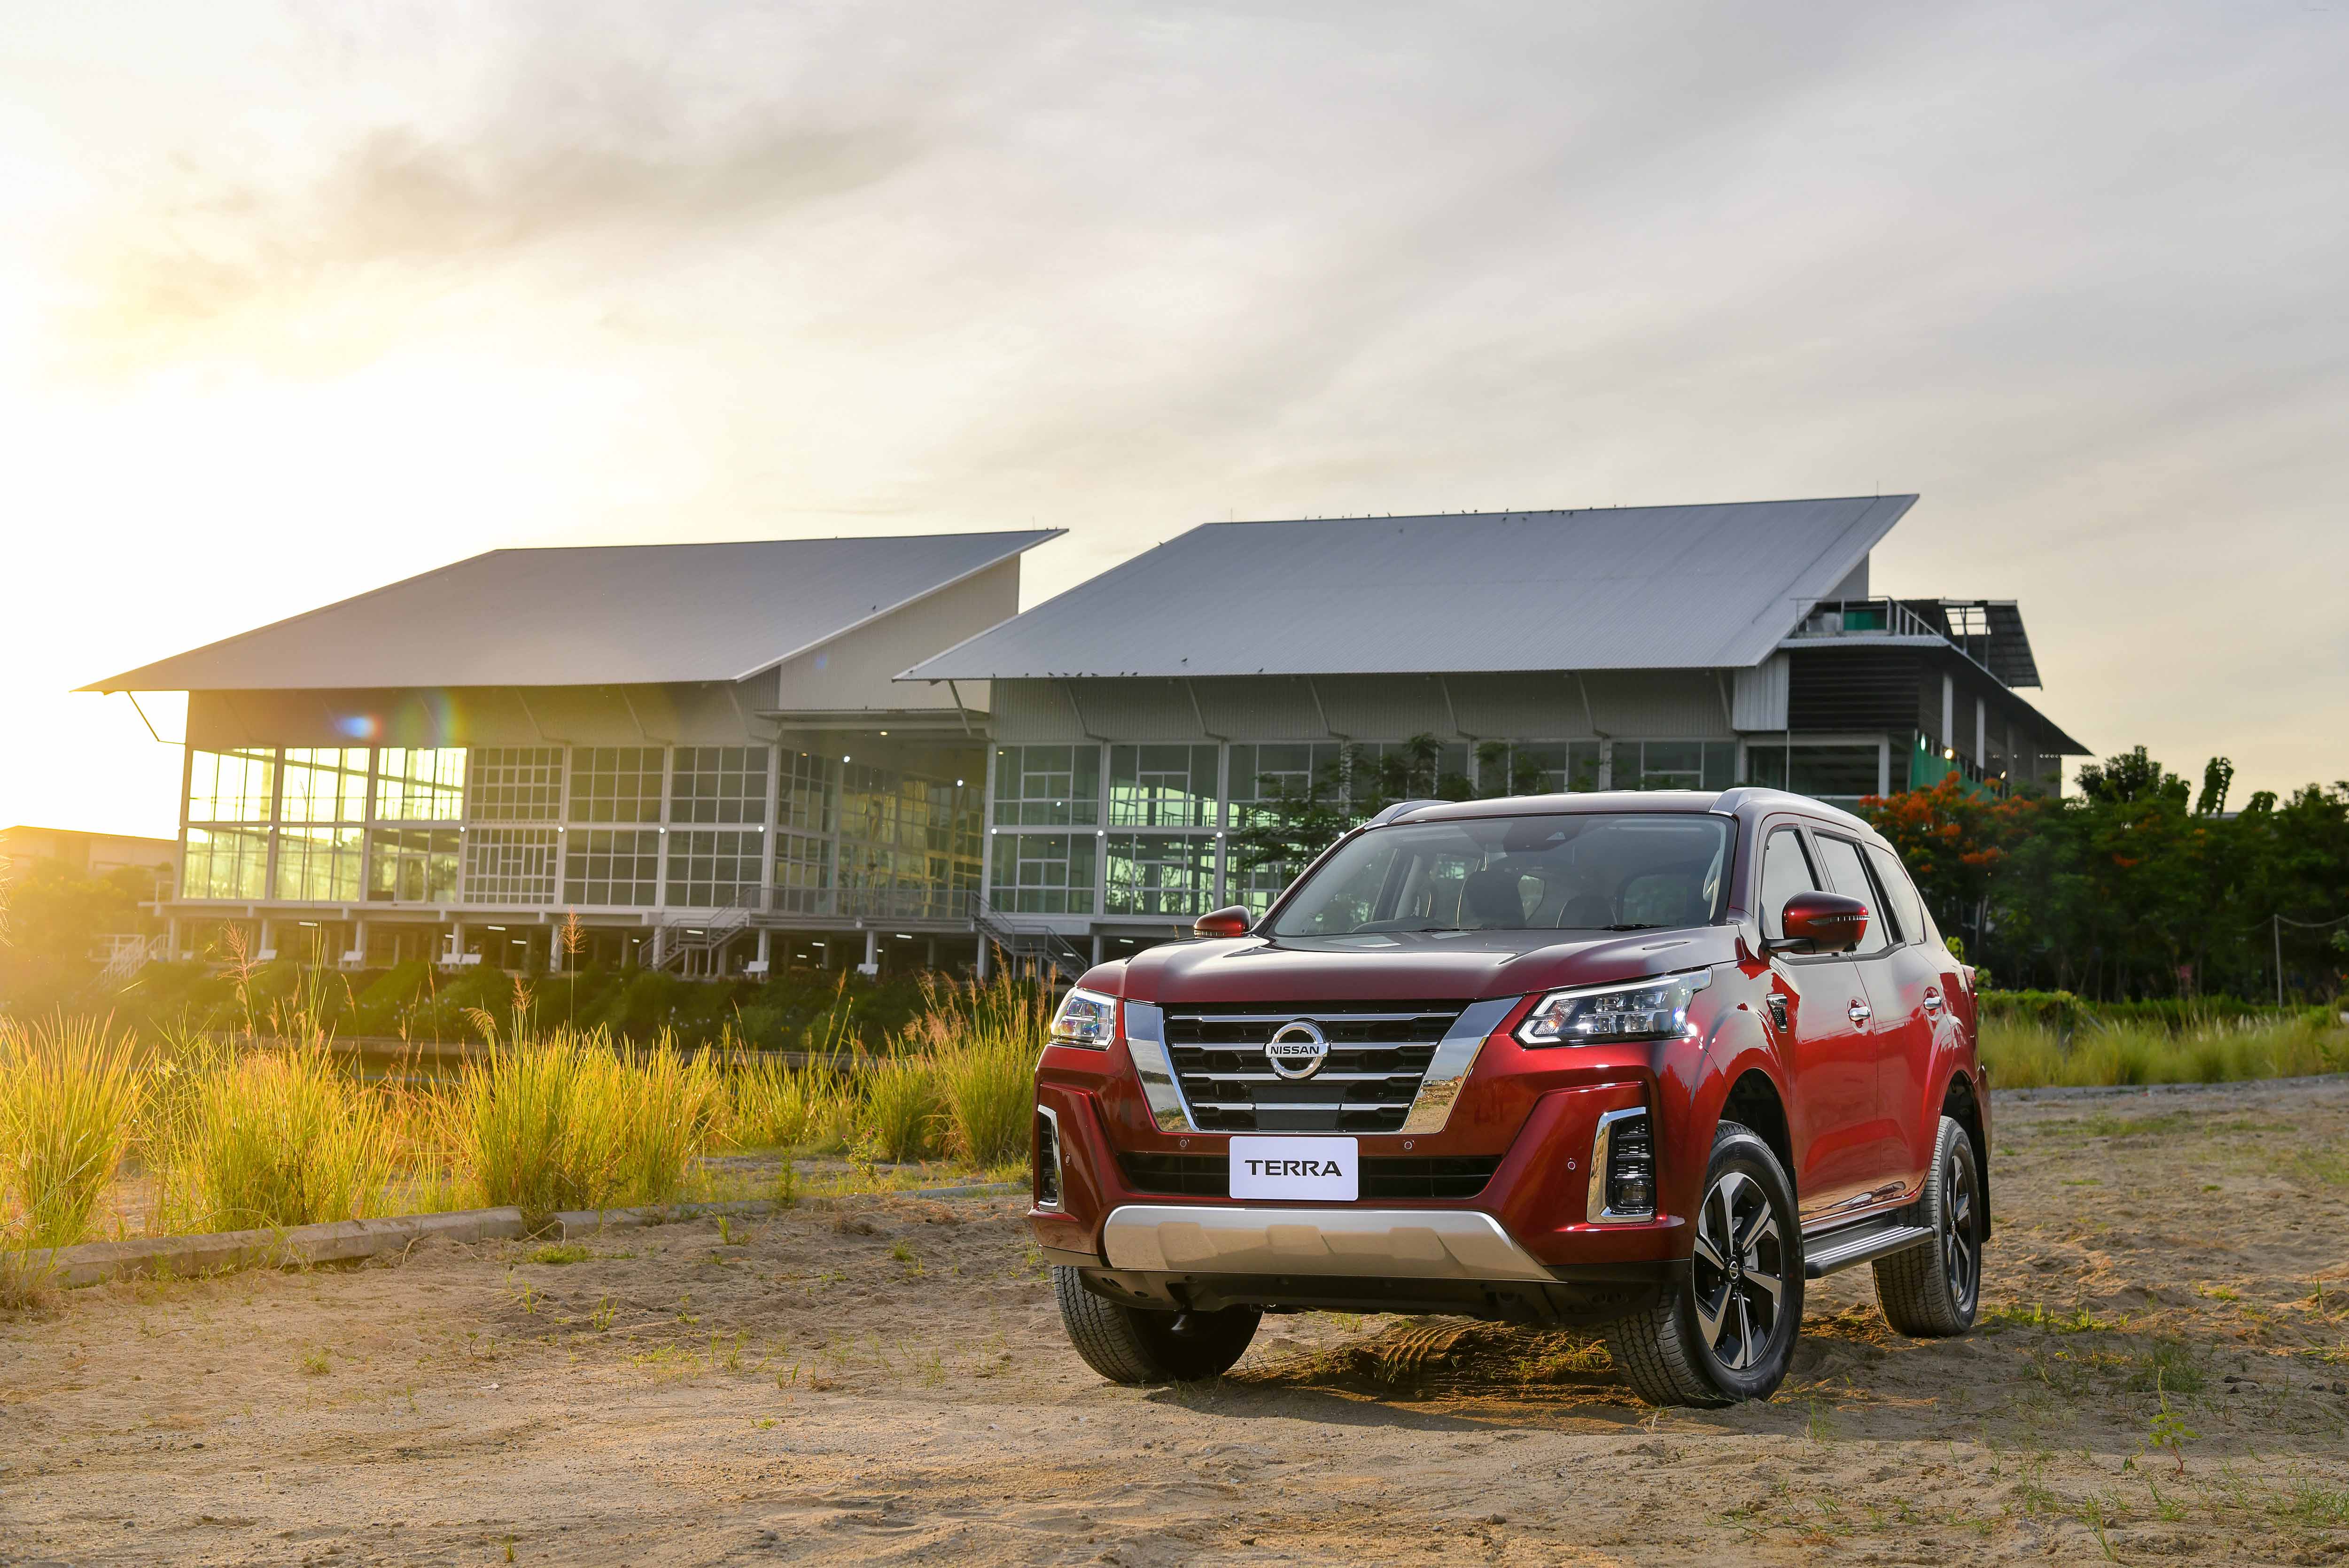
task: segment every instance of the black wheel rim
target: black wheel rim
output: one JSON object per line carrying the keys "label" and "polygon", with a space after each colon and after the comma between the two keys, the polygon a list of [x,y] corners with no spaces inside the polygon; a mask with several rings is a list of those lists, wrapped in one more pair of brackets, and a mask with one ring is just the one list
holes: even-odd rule
{"label": "black wheel rim", "polygon": [[1777,1331],[1786,1284],[1787,1249],[1778,1219],[1763,1187],[1742,1171],[1723,1171],[1706,1193],[1696,1225],[1692,1278],[1697,1326],[1710,1354],[1726,1371],[1751,1371],[1764,1357]]}
{"label": "black wheel rim", "polygon": [[1943,1172],[1942,1249],[1946,1276],[1953,1303],[1961,1314],[1971,1312],[1980,1278],[1980,1243],[1976,1212],[1978,1200],[1973,1169],[1954,1145],[1945,1159]]}

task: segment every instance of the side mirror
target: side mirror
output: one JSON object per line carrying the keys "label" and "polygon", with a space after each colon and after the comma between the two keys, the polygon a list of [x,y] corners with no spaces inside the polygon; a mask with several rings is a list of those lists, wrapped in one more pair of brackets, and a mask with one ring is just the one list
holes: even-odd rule
{"label": "side mirror", "polygon": [[1196,918],[1194,926],[1195,935],[1200,938],[1234,938],[1247,935],[1253,923],[1253,916],[1245,906],[1233,905],[1215,911]]}
{"label": "side mirror", "polygon": [[1793,951],[1817,954],[1850,953],[1863,940],[1870,916],[1868,909],[1860,900],[1823,892],[1803,892],[1789,898],[1784,906],[1780,922],[1785,936],[1767,942],[1769,952]]}

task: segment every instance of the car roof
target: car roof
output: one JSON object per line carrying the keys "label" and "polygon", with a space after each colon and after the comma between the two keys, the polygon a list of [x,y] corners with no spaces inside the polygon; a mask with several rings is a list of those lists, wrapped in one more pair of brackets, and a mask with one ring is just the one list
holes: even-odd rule
{"label": "car roof", "polygon": [[1739,786],[1727,790],[1617,790],[1517,796],[1463,801],[1417,800],[1399,803],[1374,818],[1370,826],[1437,822],[1481,818],[1568,814],[1601,814],[1630,811],[1721,815],[1750,820],[1778,812],[1806,816],[1824,824],[1873,837],[1873,830],[1858,817],[1807,796],[1756,786]]}

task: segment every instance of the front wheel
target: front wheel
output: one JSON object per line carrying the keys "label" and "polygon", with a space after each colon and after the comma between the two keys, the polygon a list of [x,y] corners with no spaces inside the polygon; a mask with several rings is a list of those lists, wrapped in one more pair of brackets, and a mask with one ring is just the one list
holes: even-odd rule
{"label": "front wheel", "polygon": [[1104,1377],[1119,1384],[1140,1385],[1203,1379],[1220,1376],[1237,1361],[1250,1344],[1261,1316],[1257,1307],[1238,1306],[1206,1313],[1143,1310],[1110,1301],[1086,1289],[1080,1270],[1056,1264],[1052,1269],[1054,1290],[1069,1339],[1085,1362]]}
{"label": "front wheel", "polygon": [[1923,1218],[1935,1241],[1875,1261],[1874,1269],[1879,1303],[1891,1326],[1911,1337],[1942,1337],[1963,1334],[1973,1326],[1978,1312],[1984,1212],[1973,1141],[1961,1124],[1945,1115],[1940,1121],[1933,1165],[1922,1196]]}
{"label": "front wheel", "polygon": [[1643,1398],[1659,1405],[1717,1406],[1769,1397],[1785,1375],[1803,1310],[1804,1281],[1799,1224],[1790,1181],[1766,1141],[1741,1124],[1723,1122],[1716,1131],[1693,1233],[1693,1255],[1686,1280],[1654,1307],[1609,1325],[1605,1334],[1613,1362]]}

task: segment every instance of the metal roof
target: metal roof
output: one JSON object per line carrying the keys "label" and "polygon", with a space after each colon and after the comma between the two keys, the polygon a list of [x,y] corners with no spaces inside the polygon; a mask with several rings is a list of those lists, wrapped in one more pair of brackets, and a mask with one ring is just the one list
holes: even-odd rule
{"label": "metal roof", "polygon": [[1918,499],[1896,496],[1723,504],[1210,524],[1203,525],[920,664],[900,679],[1701,668],[1751,666],[1770,655],[1808,602],[1832,593]]}
{"label": "metal roof", "polygon": [[742,679],[1023,552],[1065,531],[496,550],[92,684],[82,690],[206,690],[657,684]]}

